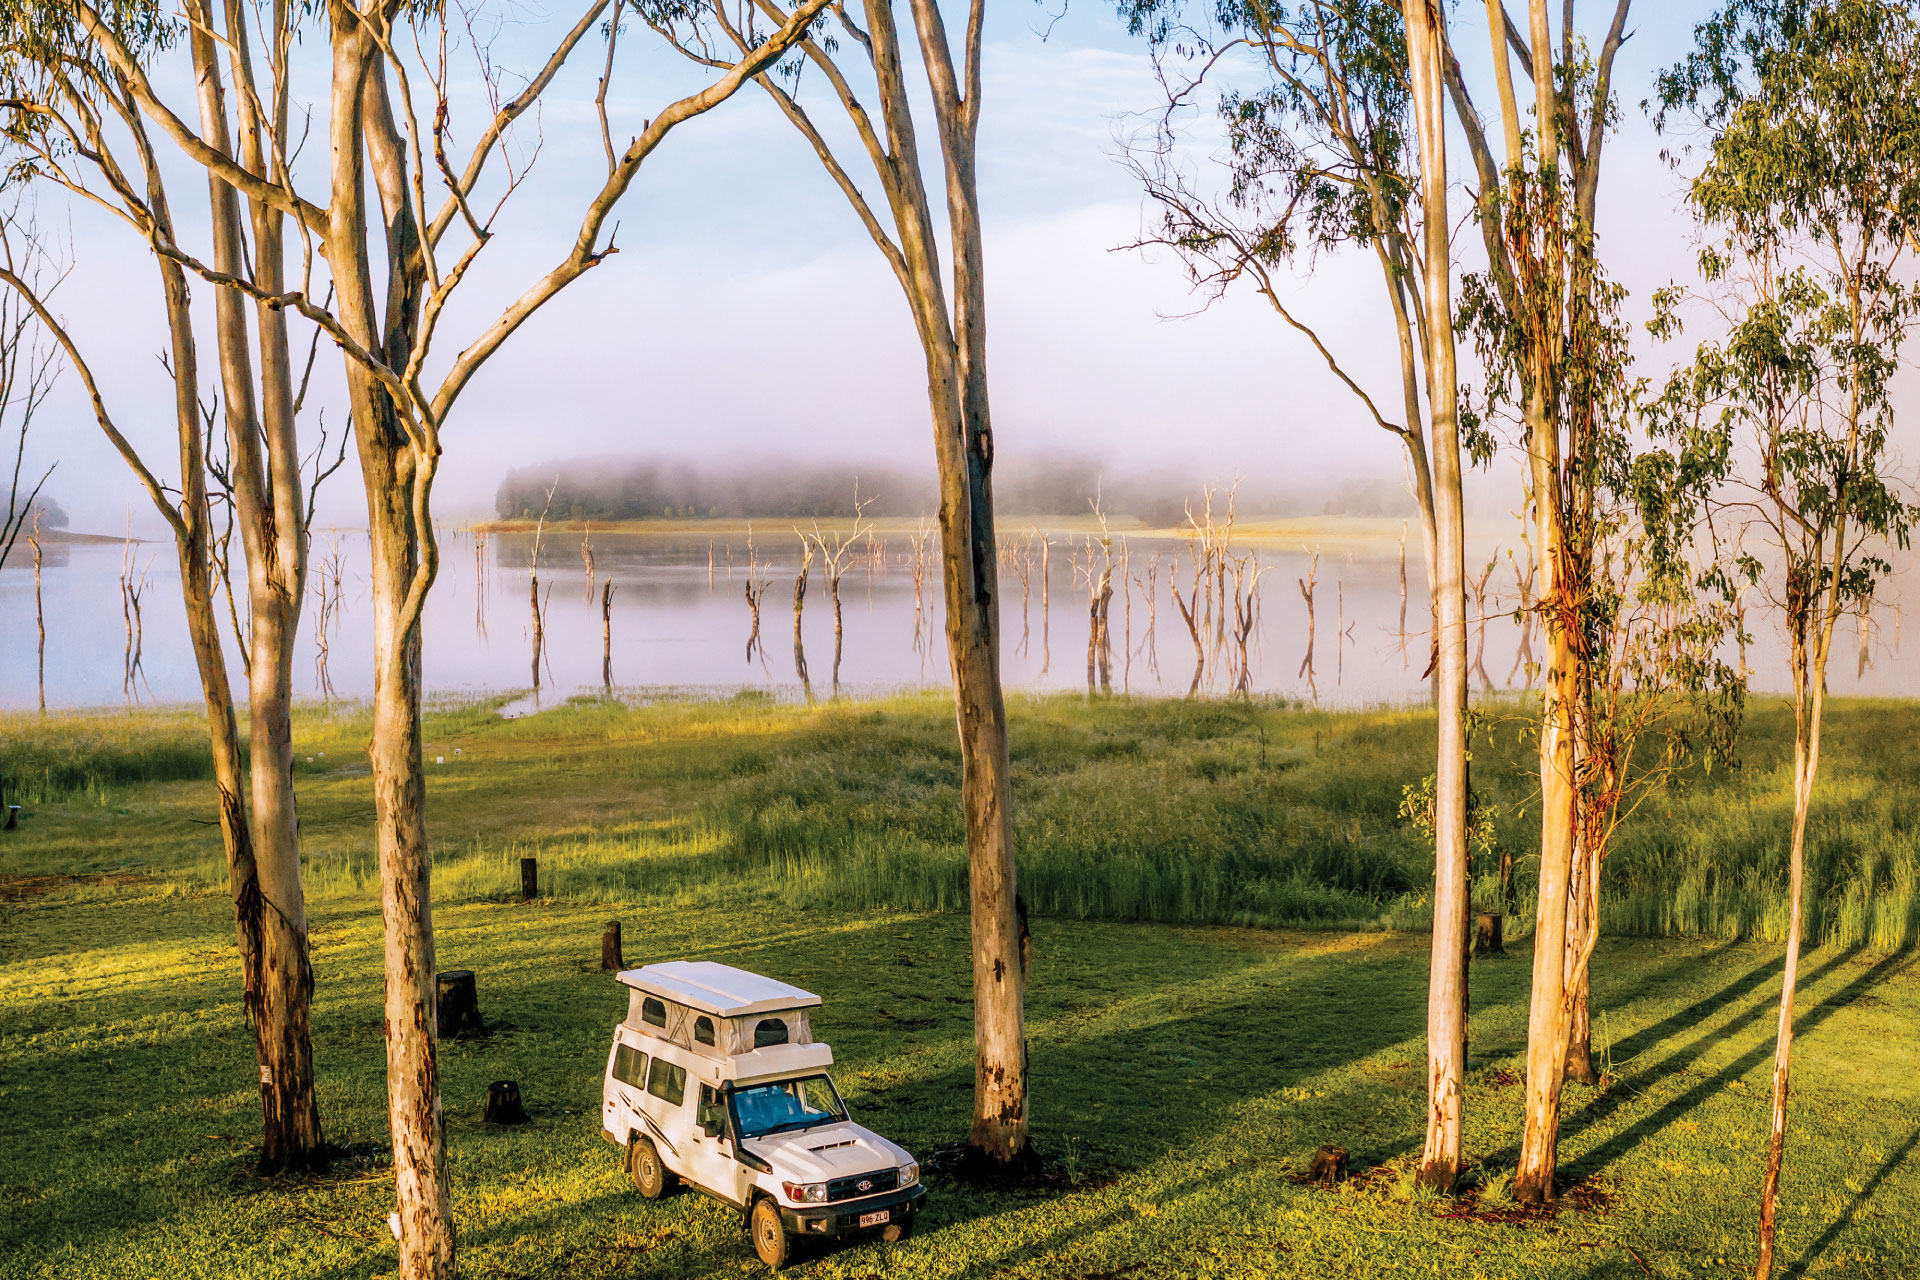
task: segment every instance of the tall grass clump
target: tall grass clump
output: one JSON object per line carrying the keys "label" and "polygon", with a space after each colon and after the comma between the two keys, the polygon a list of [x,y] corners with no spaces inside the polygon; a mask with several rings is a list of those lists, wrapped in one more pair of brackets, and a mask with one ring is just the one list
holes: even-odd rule
{"label": "tall grass clump", "polygon": [[116,793],[135,784],[211,778],[211,757],[203,722],[189,710],[165,709],[132,715],[120,712],[65,712],[48,715],[0,713],[0,779],[8,803],[40,805],[78,802],[102,807],[115,803]]}

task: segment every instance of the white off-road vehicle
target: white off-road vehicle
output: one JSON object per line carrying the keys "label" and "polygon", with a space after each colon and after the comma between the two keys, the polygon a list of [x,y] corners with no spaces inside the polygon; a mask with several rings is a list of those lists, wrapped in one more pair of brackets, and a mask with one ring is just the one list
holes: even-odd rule
{"label": "white off-road vehicle", "polygon": [[619,981],[631,989],[627,1016],[616,1028],[603,1082],[602,1136],[625,1149],[628,1172],[637,1190],[648,1199],[660,1197],[677,1179],[743,1212],[757,1254],[774,1270],[786,1264],[793,1237],[828,1237],[873,1230],[892,1242],[908,1236],[925,1193],[915,1160],[904,1149],[852,1121],[828,1073],[832,1050],[812,1038],[808,1011],[822,1003],[817,995],[740,969],[711,962],[671,962],[618,973]]}

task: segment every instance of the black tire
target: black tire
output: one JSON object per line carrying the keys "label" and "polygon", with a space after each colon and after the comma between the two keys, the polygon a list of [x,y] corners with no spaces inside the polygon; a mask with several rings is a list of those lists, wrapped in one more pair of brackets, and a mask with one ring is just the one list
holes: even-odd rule
{"label": "black tire", "polygon": [[757,1255],[771,1270],[780,1271],[787,1263],[791,1255],[791,1245],[777,1206],[771,1199],[763,1198],[755,1202],[749,1218],[749,1231]]}
{"label": "black tire", "polygon": [[627,1170],[635,1188],[645,1199],[659,1199],[672,1186],[672,1175],[664,1166],[653,1143],[647,1138],[635,1135],[630,1138],[627,1153]]}
{"label": "black tire", "polygon": [[881,1229],[880,1238],[887,1243],[897,1243],[909,1239],[913,1233],[916,1215],[912,1212],[907,1212]]}

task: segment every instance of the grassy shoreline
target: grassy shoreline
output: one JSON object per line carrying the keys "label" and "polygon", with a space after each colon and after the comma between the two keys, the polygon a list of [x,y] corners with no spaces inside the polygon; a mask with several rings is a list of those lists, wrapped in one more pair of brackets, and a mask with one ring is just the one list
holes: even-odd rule
{"label": "grassy shoreline", "polygon": [[[775,877],[792,899],[873,909],[959,910],[965,902],[965,871],[950,704],[937,692],[806,706],[746,692],[724,697],[634,691],[625,699],[584,698],[511,722],[494,714],[511,696],[447,704],[429,717],[427,755],[438,883],[481,898],[511,889],[520,855],[540,856],[556,893],[579,901],[727,899]],[[1281,927],[1424,929],[1431,853],[1398,814],[1402,790],[1429,770],[1432,717],[1417,706],[1334,712],[1285,703],[1020,695],[1010,698],[1022,891],[1035,914],[1080,919]],[[0,775],[28,814],[0,850],[0,875],[27,874],[50,854],[97,871],[143,867],[203,887],[224,878],[206,799],[207,753],[197,714],[184,708],[135,713],[0,714]],[[1605,868],[1604,928],[1617,935],[1782,939],[1790,713],[1778,700],[1755,700],[1734,765],[1682,777],[1623,826]],[[1920,758],[1910,703],[1852,699],[1830,703],[1827,749],[1810,829],[1807,937],[1813,942],[1891,952],[1920,942]],[[376,880],[363,707],[305,707],[296,719],[297,785],[311,892],[361,893]],[[1517,925],[1531,916],[1534,776],[1521,707],[1490,703],[1476,754],[1476,785],[1496,808],[1496,837],[1518,863]],[[1479,905],[1496,905],[1489,857],[1475,880]],[[137,830],[144,856],[126,859],[122,841]]]}

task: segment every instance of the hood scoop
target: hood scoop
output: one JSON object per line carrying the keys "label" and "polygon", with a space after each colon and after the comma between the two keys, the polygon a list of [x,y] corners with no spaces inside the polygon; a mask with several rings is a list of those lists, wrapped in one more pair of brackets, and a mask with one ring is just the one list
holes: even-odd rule
{"label": "hood scoop", "polygon": [[858,1145],[856,1139],[847,1139],[841,1141],[829,1143],[809,1148],[810,1151],[817,1153],[835,1149],[849,1147]]}

